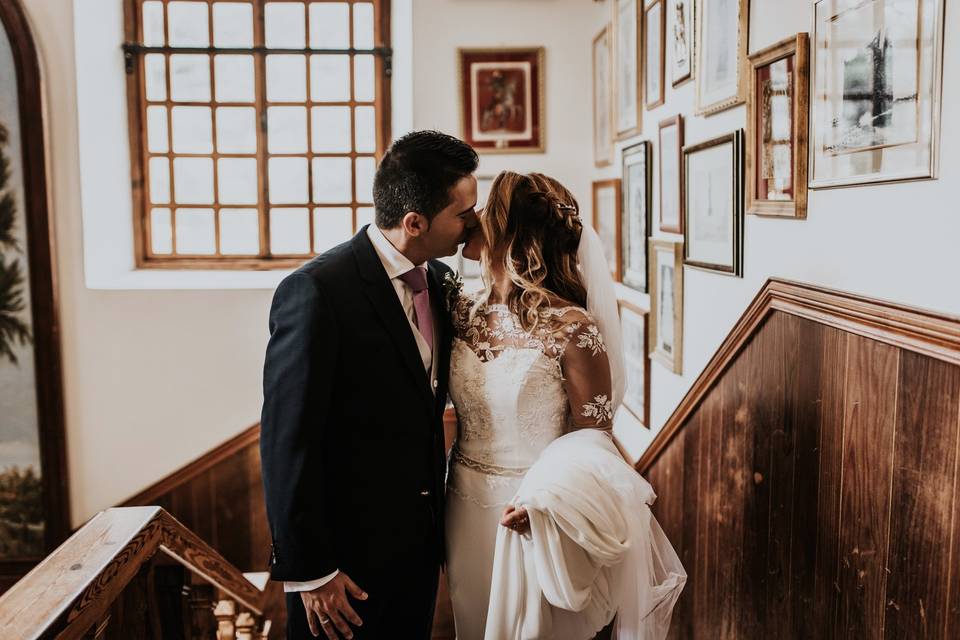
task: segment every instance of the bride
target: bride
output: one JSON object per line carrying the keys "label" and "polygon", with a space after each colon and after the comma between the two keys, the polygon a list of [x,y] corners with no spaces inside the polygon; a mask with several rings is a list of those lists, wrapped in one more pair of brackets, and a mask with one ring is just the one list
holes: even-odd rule
{"label": "bride", "polygon": [[[618,455],[610,437],[615,410],[623,391],[623,369],[618,320],[612,282],[596,234],[582,223],[575,198],[557,181],[544,175],[503,172],[495,179],[480,224],[463,249],[464,257],[481,260],[486,288],[474,296],[457,296],[451,303],[455,335],[451,358],[450,393],[458,414],[458,436],[451,455],[446,508],[448,578],[458,640],[501,637],[502,620],[533,614],[537,621],[524,632],[510,631],[510,637],[562,637],[589,639],[613,618],[624,586],[616,579],[604,582],[604,593],[587,594],[578,605],[558,603],[546,596],[548,589],[532,593],[528,585],[536,581],[537,564],[523,558],[524,550],[559,539],[585,547],[585,541],[601,524],[587,521],[584,532],[570,530],[571,517],[551,537],[533,502],[523,502],[525,477],[551,443],[587,429],[594,432],[567,449],[575,457],[587,447],[600,452],[603,467],[612,467],[652,503],[653,491]],[[653,554],[641,553],[643,563],[664,552],[677,558],[649,514],[640,528],[621,529],[616,544],[621,550],[654,548]],[[673,580],[656,598],[657,618],[669,625],[669,614],[685,578],[673,572]],[[587,569],[587,582],[598,580],[599,564],[592,559],[563,565],[559,573]],[[514,560],[519,561],[522,587],[512,592],[502,566]],[[606,495],[585,496],[586,501],[612,505],[614,520],[630,520],[619,513],[624,504],[611,502]],[[520,536],[517,542],[508,561],[509,535]],[[552,494],[560,495],[564,479],[560,477]],[[630,510],[650,514],[646,503]],[[519,602],[529,595],[540,602]],[[661,637],[646,633],[630,637]],[[544,573],[558,572],[552,564]]]}

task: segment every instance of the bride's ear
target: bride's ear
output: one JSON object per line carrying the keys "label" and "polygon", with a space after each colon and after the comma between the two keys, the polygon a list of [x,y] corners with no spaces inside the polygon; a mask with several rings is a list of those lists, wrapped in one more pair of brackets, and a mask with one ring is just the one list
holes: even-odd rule
{"label": "bride's ear", "polygon": [[402,217],[400,226],[406,234],[412,237],[418,237],[427,232],[430,226],[429,221],[425,216],[417,212],[409,211]]}

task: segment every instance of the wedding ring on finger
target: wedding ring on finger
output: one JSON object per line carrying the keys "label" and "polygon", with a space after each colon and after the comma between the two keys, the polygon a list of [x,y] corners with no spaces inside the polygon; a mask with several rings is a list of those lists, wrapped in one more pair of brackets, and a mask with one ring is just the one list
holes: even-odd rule
{"label": "wedding ring on finger", "polygon": [[330,617],[318,616],[320,624],[325,625],[330,623]]}

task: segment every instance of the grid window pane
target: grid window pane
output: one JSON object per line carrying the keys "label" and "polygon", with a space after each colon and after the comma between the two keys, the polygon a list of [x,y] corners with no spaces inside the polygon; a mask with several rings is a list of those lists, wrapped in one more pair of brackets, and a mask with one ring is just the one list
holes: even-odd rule
{"label": "grid window pane", "polygon": [[210,68],[208,56],[195,54],[176,54],[170,56],[171,76],[171,99],[176,102],[210,102]]}
{"label": "grid window pane", "polygon": [[288,48],[301,49],[305,47],[305,19],[304,4],[300,2],[268,2],[265,6],[265,43],[268,48]]}
{"label": "grid window pane", "polygon": [[169,34],[170,45],[176,47],[209,47],[208,16],[208,4],[203,2],[175,0],[168,3]]}
{"label": "grid window pane", "polygon": [[357,209],[356,222],[356,230],[358,231],[366,225],[375,223],[375,209],[372,207],[361,207]]}
{"label": "grid window pane", "polygon": [[220,153],[256,153],[256,110],[251,107],[221,107],[216,109],[217,125],[217,148]]}
{"label": "grid window pane", "polygon": [[268,55],[266,63],[266,74],[267,100],[274,102],[302,102],[306,100],[306,63],[304,55]]}
{"label": "grid window pane", "polygon": [[354,41],[353,46],[358,49],[372,49],[374,46],[374,17],[373,4],[366,2],[364,3],[357,3],[353,5],[353,22],[354,30],[353,35]]}
{"label": "grid window pane", "polygon": [[149,54],[144,57],[145,73],[145,85],[146,99],[149,101],[162,101],[166,100],[166,64],[163,54]]}
{"label": "grid window pane", "polygon": [[149,152],[154,153],[166,153],[168,150],[168,130],[167,111],[166,107],[160,106],[151,106],[147,108],[147,147]]}
{"label": "grid window pane", "polygon": [[312,142],[312,151],[319,153],[336,153],[349,152],[351,148],[350,125],[350,107],[328,106],[326,107],[313,107],[311,132]]}
{"label": "grid window pane", "polygon": [[159,255],[172,254],[172,235],[171,212],[169,208],[153,208],[150,217],[151,253]]}
{"label": "grid window pane", "polygon": [[170,187],[169,160],[165,157],[155,157],[150,159],[149,165],[150,193],[150,201],[154,204],[168,204],[170,201]]}
{"label": "grid window pane", "polygon": [[361,102],[372,102],[375,98],[375,68],[374,57],[371,55],[357,55],[354,60],[354,99]]}
{"label": "grid window pane", "polygon": [[325,49],[345,49],[350,47],[349,22],[349,5],[344,2],[311,3],[309,9],[310,31],[310,48]]}
{"label": "grid window pane", "polygon": [[347,55],[311,55],[310,60],[310,72],[311,100],[318,102],[341,102],[350,100],[350,73],[349,69],[350,59]]}
{"label": "grid window pane", "polygon": [[376,166],[374,157],[362,157],[356,159],[356,201],[364,203],[373,203],[373,185]]}
{"label": "grid window pane", "polygon": [[214,215],[214,211],[210,209],[178,208],[176,212],[176,234],[177,254],[184,254],[213,255],[216,251],[216,233]]}
{"label": "grid window pane", "polygon": [[213,161],[209,158],[178,157],[174,159],[174,191],[175,199],[178,204],[210,204],[214,203],[213,190]]}
{"label": "grid window pane", "polygon": [[268,119],[268,152],[273,153],[303,153],[307,151],[307,123],[305,107],[269,107],[267,111]]}
{"label": "grid window pane", "polygon": [[258,204],[258,186],[257,163],[255,158],[220,158],[218,162],[218,199],[221,204]]}
{"label": "grid window pane", "polygon": [[188,107],[178,106],[172,108],[172,126],[173,152],[178,153],[209,153],[213,152],[212,137],[212,113],[210,107]]}
{"label": "grid window pane", "polygon": [[271,252],[275,254],[310,254],[309,210],[305,208],[273,208],[270,212],[270,234]]}
{"label": "grid window pane", "polygon": [[253,8],[251,4],[238,2],[215,2],[213,6],[213,26],[214,46],[219,47],[241,48],[253,46]]}
{"label": "grid window pane", "polygon": [[322,157],[313,159],[313,191],[314,203],[321,204],[339,204],[352,202],[352,187],[351,160],[347,157]]}
{"label": "grid window pane", "polygon": [[371,106],[365,106],[355,108],[355,141],[356,151],[362,153],[372,153],[376,151],[376,119],[375,108]]}
{"label": "grid window pane", "polygon": [[314,245],[313,249],[315,253],[321,253],[350,239],[353,233],[353,217],[351,208],[315,208],[314,213]]}
{"label": "grid window pane", "polygon": [[151,0],[143,3],[142,7],[143,29],[143,44],[146,46],[162,46],[165,44],[164,35],[164,20],[163,3],[156,0]]}
{"label": "grid window pane", "polygon": [[239,102],[252,103],[255,99],[255,85],[254,62],[253,56],[245,55],[217,55],[214,60],[215,68],[216,98],[218,102]]}
{"label": "grid window pane", "polygon": [[268,177],[270,186],[269,199],[271,204],[306,204],[308,199],[307,158],[295,158],[275,157],[269,159]]}
{"label": "grid window pane", "polygon": [[259,217],[256,209],[220,209],[220,250],[223,255],[257,255],[259,251]]}

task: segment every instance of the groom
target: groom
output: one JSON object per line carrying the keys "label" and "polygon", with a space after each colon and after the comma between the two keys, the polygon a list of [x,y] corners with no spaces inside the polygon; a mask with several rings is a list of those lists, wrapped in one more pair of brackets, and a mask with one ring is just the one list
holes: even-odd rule
{"label": "groom", "polygon": [[413,638],[429,639],[440,564],[443,560],[444,452],[442,417],[445,405],[452,329],[446,307],[443,282],[449,268],[434,258],[453,255],[475,224],[477,153],[463,141],[434,131],[418,131],[397,140],[382,159],[374,181],[376,224],[364,228],[351,240],[315,258],[282,281],[275,294],[270,314],[270,338],[265,358],[261,442],[262,471],[272,540],[271,579],[283,581],[287,594],[288,638]]}

